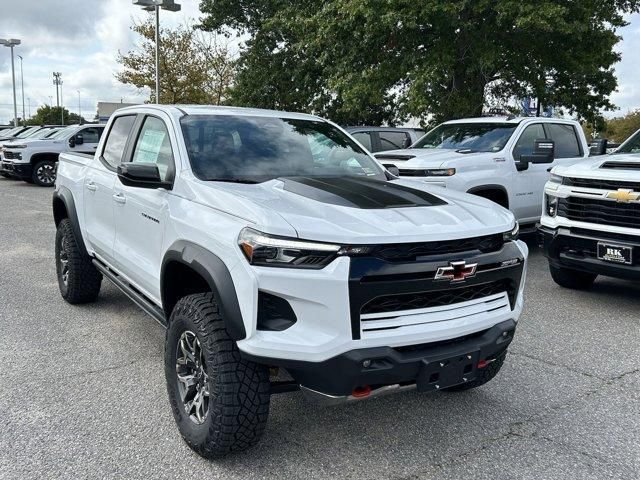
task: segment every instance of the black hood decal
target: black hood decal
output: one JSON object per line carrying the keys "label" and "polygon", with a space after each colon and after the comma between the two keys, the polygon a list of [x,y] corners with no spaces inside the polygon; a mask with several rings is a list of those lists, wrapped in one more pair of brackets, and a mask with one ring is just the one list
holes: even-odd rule
{"label": "black hood decal", "polygon": [[287,177],[279,179],[284,182],[284,190],[293,193],[324,203],[349,207],[365,209],[377,209],[432,206],[445,205],[445,201],[429,193],[390,182],[358,177]]}

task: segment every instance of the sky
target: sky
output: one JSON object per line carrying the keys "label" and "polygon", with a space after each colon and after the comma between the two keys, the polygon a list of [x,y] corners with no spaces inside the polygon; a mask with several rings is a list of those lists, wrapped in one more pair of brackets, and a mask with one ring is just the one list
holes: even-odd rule
{"label": "sky", "polygon": [[[80,107],[85,118],[92,119],[96,112],[98,101],[141,103],[149,97],[149,92],[119,83],[113,75],[120,69],[116,60],[118,51],[126,52],[135,46],[136,36],[130,29],[133,22],[142,20],[147,14],[129,0],[1,0],[2,12],[0,16],[0,38],[19,38],[23,43],[15,49],[15,58],[18,111],[18,116],[22,117],[22,107],[19,54],[23,57],[25,115],[34,114],[39,105],[56,103],[55,88],[52,83],[52,71],[62,72],[62,94],[64,106],[74,113],[79,112],[78,91],[80,92]],[[620,115],[640,107],[640,84],[637,79],[640,68],[640,15],[629,16],[630,25],[618,32],[624,38],[616,48],[622,53],[622,61],[615,66],[620,86],[611,99],[621,109],[607,116]],[[0,124],[9,123],[13,117],[10,49],[0,46]],[[189,21],[196,21],[200,17],[199,0],[178,0],[183,10],[177,13],[161,11],[162,26],[170,27]]]}

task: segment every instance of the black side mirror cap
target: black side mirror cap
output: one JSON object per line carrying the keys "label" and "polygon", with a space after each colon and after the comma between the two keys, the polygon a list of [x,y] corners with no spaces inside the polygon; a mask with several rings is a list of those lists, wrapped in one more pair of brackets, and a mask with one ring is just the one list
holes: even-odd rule
{"label": "black side mirror cap", "polygon": [[74,141],[76,145],[80,145],[84,143],[83,135],[82,134],[78,134],[74,137]]}
{"label": "black side mirror cap", "polygon": [[608,143],[608,139],[597,139],[593,140],[589,146],[590,156],[598,156],[607,154]]}
{"label": "black side mirror cap", "polygon": [[402,149],[408,149],[412,144],[412,143],[411,139],[407,137],[403,142]]}
{"label": "black side mirror cap", "polygon": [[173,187],[173,182],[163,181],[160,176],[159,170],[157,165],[152,163],[123,163],[117,167],[117,174],[119,179],[123,185],[132,187],[152,189],[163,188],[169,190]]}
{"label": "black side mirror cap", "polygon": [[529,163],[536,164],[547,164],[552,163],[555,159],[555,144],[553,140],[547,139],[537,139],[534,143],[534,149],[532,154],[528,155],[521,155],[520,160],[520,164],[528,166],[521,170],[527,170]]}
{"label": "black side mirror cap", "polygon": [[70,148],[74,148],[76,146],[76,142],[75,137],[70,137],[68,141],[68,144]]}
{"label": "black side mirror cap", "polygon": [[392,164],[383,164],[383,165],[389,173],[391,173],[393,176],[398,177],[400,176],[400,171],[398,167]]}

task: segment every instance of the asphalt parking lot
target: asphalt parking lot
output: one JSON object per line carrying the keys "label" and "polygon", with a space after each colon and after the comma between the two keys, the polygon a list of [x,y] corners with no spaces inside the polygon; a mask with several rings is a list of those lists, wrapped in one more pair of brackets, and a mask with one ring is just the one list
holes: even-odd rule
{"label": "asphalt parking lot", "polygon": [[347,406],[322,408],[308,404],[299,393],[273,397],[267,432],[258,447],[215,463],[201,459],[184,444],[176,430],[167,401],[163,369],[163,329],[106,281],[97,304],[77,307],[66,304],[58,293],[53,256],[54,227],[50,207],[52,190],[0,177],[0,479],[55,478],[382,478],[405,479],[454,478],[497,479],[533,478],[640,479],[640,285],[600,278],[590,292],[564,291],[551,282],[544,258],[533,244],[527,284],[526,308],[504,369],[494,381],[477,390],[464,393],[425,395],[407,393]]}

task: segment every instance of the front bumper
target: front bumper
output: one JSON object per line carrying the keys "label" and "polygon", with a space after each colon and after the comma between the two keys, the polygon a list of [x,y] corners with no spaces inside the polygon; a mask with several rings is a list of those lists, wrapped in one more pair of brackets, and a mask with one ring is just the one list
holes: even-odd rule
{"label": "front bumper", "polygon": [[[578,228],[553,228],[540,226],[538,230],[539,243],[552,266],[563,267],[585,272],[629,280],[640,280],[640,237],[596,231]],[[597,259],[597,246],[599,242],[628,245],[633,247],[634,264],[630,265],[618,264]]]}
{"label": "front bumper", "polygon": [[244,354],[246,358],[258,362],[285,368],[300,385],[303,390],[327,401],[336,403],[353,398],[353,394],[364,387],[373,391],[399,390],[415,386],[421,391],[431,391],[473,381],[477,376],[480,362],[491,362],[505,352],[515,333],[516,323],[513,319],[499,323],[486,330],[460,338],[445,341],[405,347],[383,347],[352,350],[318,363],[302,361],[266,359]]}
{"label": "front bumper", "polygon": [[32,174],[32,167],[30,163],[15,163],[10,161],[4,160],[0,160],[0,172],[2,172],[15,177],[24,178],[31,178]]}

